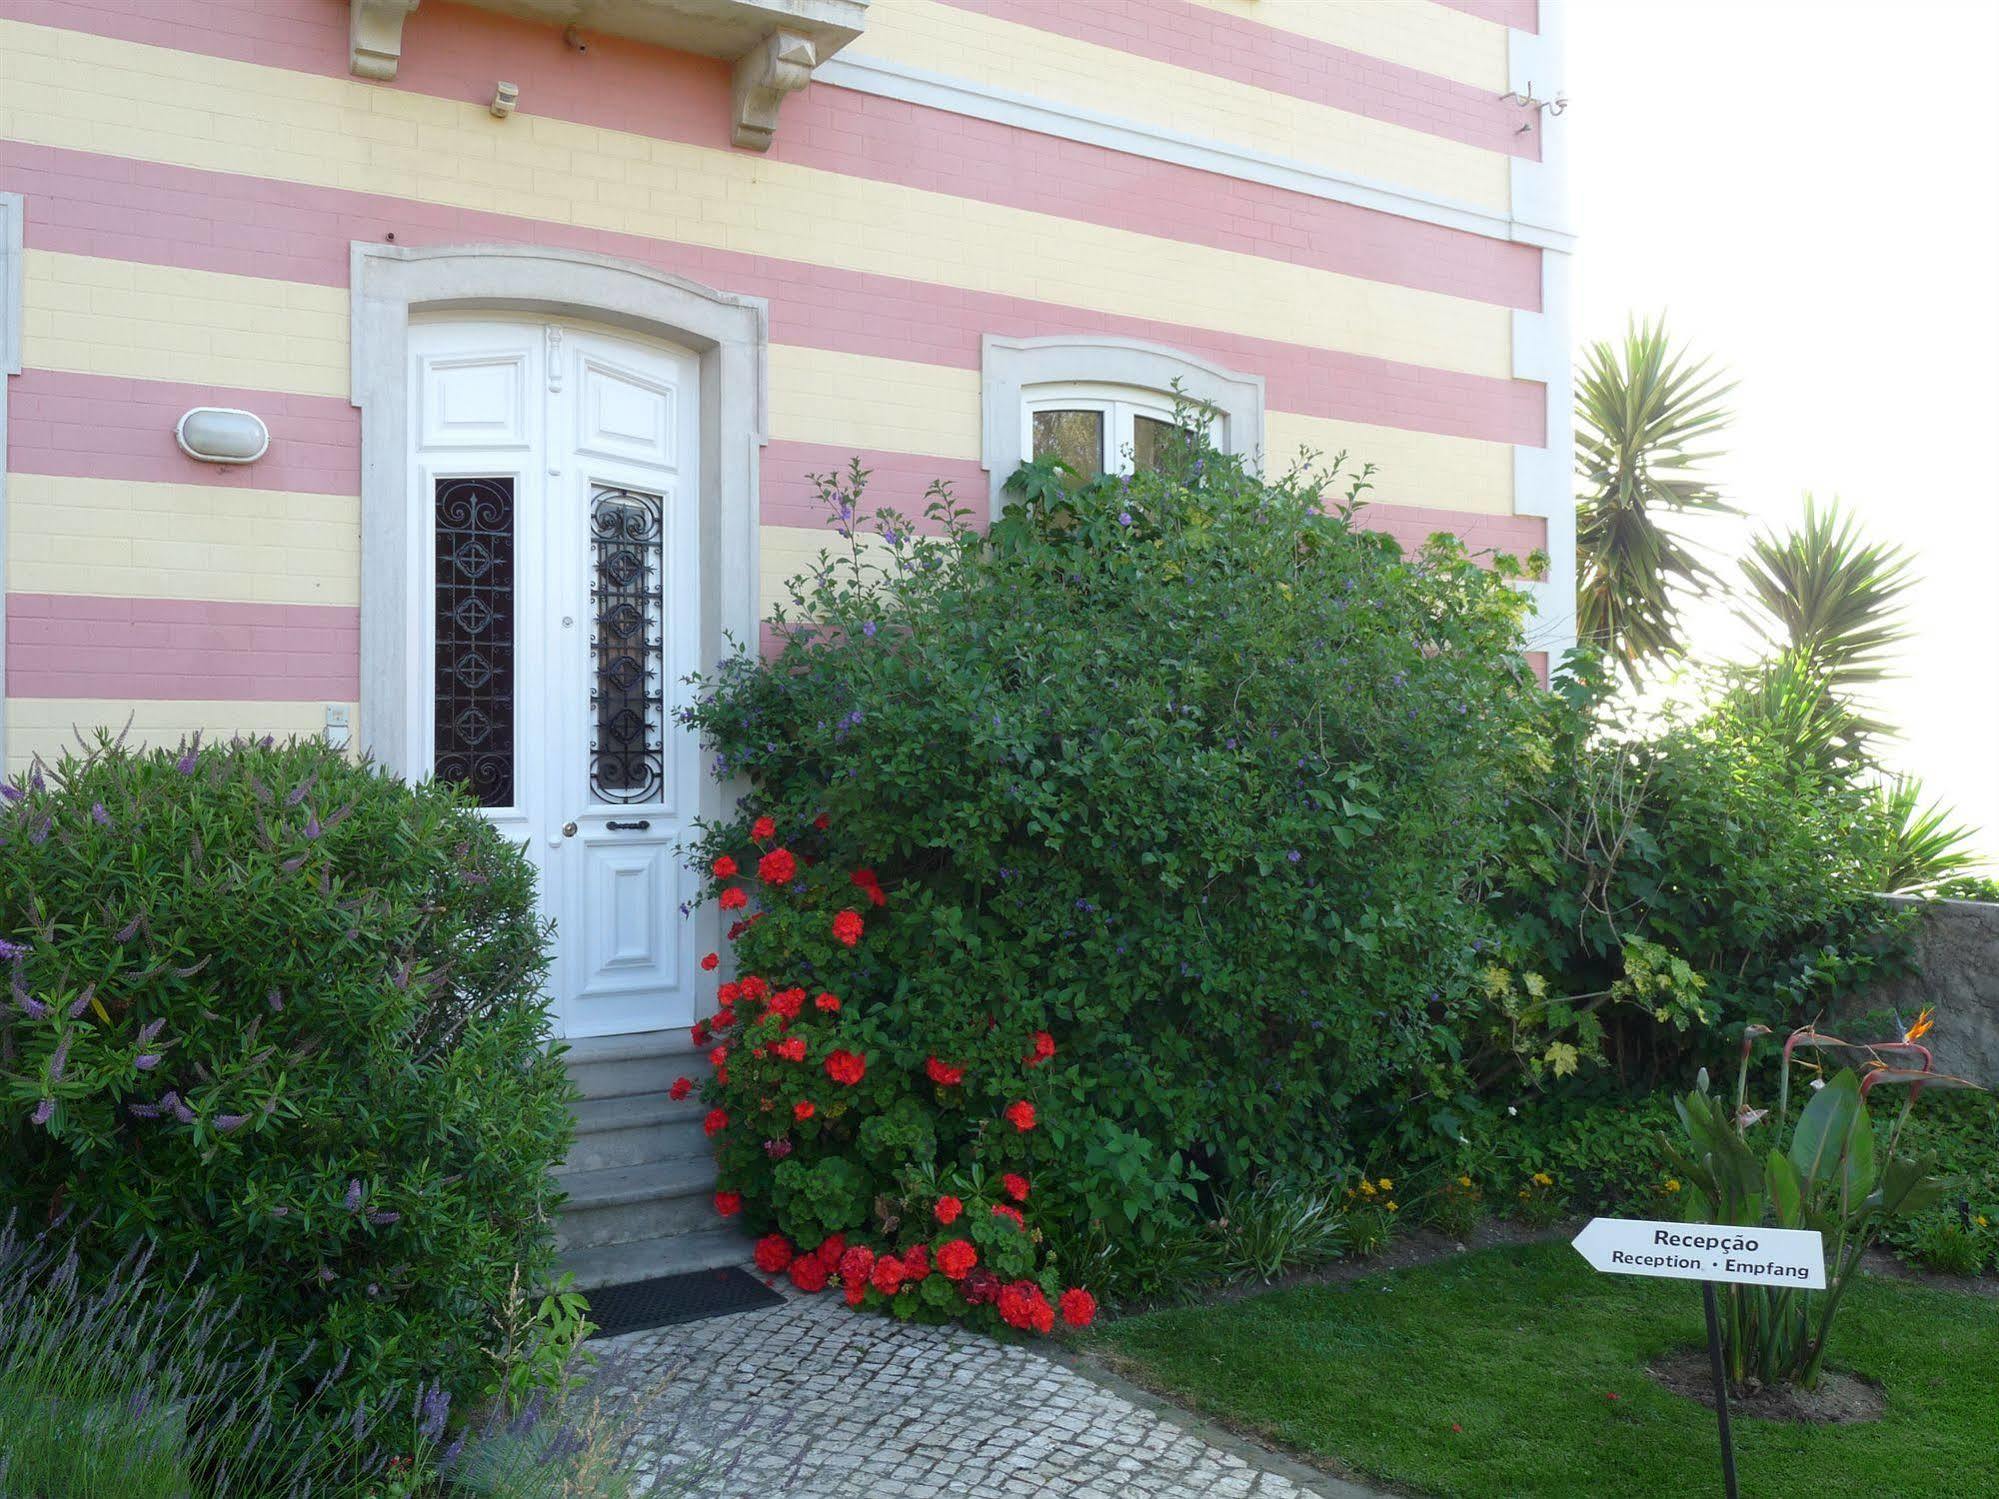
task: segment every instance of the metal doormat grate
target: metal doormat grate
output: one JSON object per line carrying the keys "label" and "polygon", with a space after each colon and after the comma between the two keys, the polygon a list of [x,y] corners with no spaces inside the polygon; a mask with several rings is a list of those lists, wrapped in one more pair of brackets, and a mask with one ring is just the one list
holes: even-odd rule
{"label": "metal doormat grate", "polygon": [[745,1271],[734,1267],[687,1273],[597,1289],[588,1293],[590,1319],[599,1324],[597,1338],[766,1308],[781,1303],[785,1299]]}

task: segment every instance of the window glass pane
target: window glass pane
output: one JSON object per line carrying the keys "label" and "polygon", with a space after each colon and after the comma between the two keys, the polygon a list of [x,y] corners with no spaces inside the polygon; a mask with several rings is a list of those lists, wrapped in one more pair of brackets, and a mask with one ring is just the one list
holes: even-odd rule
{"label": "window glass pane", "polygon": [[515,678],[514,558],[515,488],[512,477],[441,479],[435,487],[434,773],[439,780],[460,783],[482,807],[510,807],[514,802]]}
{"label": "window glass pane", "polygon": [[1033,457],[1057,456],[1086,477],[1093,477],[1104,471],[1104,439],[1105,413],[1093,410],[1046,410],[1033,412]]}
{"label": "window glass pane", "polygon": [[1174,423],[1140,415],[1134,418],[1133,460],[1135,471],[1146,472],[1158,469],[1167,450],[1166,445],[1177,431]]}
{"label": "window glass pane", "polygon": [[662,500],[652,494],[605,487],[593,493],[591,519],[593,627],[593,734],[590,765],[590,789],[598,801],[621,804],[659,800],[663,782],[663,669]]}

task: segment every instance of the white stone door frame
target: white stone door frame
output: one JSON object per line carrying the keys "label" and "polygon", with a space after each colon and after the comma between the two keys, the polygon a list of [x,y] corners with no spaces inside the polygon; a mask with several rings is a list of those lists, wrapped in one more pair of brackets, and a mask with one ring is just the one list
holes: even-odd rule
{"label": "white stone door frame", "polygon": [[[755,651],[759,642],[758,471],[766,411],[767,308],[761,299],[732,295],[625,260],[580,252],[508,245],[419,248],[356,242],[351,247],[351,401],[361,411],[361,702],[354,743],[391,772],[417,780],[430,772],[422,761],[430,672],[419,651],[421,612],[432,608],[429,580],[422,576],[423,539],[413,518],[409,457],[409,323],[416,313],[515,314],[572,319],[681,346],[697,356],[699,392],[699,565],[703,580],[696,660],[708,667],[726,656],[729,637]],[[727,816],[741,790],[703,776],[694,812],[704,820]],[[719,920],[711,907],[697,914],[693,941],[710,950],[718,946]]]}

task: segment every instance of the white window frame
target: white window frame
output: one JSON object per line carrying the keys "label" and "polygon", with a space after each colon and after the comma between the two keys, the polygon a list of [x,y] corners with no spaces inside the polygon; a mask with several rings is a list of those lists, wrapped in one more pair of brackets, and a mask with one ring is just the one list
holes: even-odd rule
{"label": "white window frame", "polygon": [[1163,345],[1114,337],[1017,339],[988,334],[982,341],[982,465],[986,471],[993,514],[1002,507],[1004,482],[1032,451],[1032,414],[1039,409],[1099,409],[1107,412],[1107,472],[1128,473],[1137,415],[1172,421],[1178,393],[1213,410],[1210,440],[1221,451],[1259,462],[1265,445],[1265,385],[1262,376],[1238,372]]}

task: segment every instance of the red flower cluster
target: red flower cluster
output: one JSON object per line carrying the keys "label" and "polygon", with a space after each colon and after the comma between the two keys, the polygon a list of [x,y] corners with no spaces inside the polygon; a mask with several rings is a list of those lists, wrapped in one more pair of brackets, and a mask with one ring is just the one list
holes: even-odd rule
{"label": "red flower cluster", "polygon": [[748,903],[748,896],[741,887],[732,886],[723,890],[719,898],[719,905],[722,911],[744,909]]}
{"label": "red flower cluster", "polygon": [[1016,1173],[1005,1173],[1002,1178],[1002,1185],[1007,1194],[1017,1202],[1025,1202],[1029,1197],[1030,1185],[1028,1179]]}
{"label": "red flower cluster", "polygon": [[1039,1286],[1030,1281],[1022,1280],[1005,1286],[998,1293],[997,1304],[1000,1315],[1009,1326],[1042,1334],[1052,1331],[1055,1312]]}
{"label": "red flower cluster", "polygon": [[1008,1204],[994,1204],[991,1211],[993,1216],[1009,1218],[1018,1227],[1025,1228],[1024,1216],[1018,1208]]}
{"label": "red flower cluster", "polygon": [[949,1225],[959,1217],[963,1209],[963,1202],[956,1196],[945,1195],[938,1198],[934,1206],[934,1215],[939,1223]]}
{"label": "red flower cluster", "polygon": [[716,1212],[723,1217],[733,1217],[740,1212],[742,1204],[741,1193],[731,1190],[723,1190],[714,1193],[713,1204]]}
{"label": "red flower cluster", "polygon": [[792,987],[772,994],[769,1001],[769,1009],[787,1021],[796,1019],[802,1010],[806,995],[804,988]]}
{"label": "red flower cluster", "polygon": [[833,937],[843,945],[850,948],[857,945],[864,931],[864,922],[857,912],[850,910],[842,910],[834,917],[831,928]]}
{"label": "red flower cluster", "polygon": [[754,841],[761,843],[769,840],[775,836],[776,825],[773,819],[768,816],[761,816],[752,823],[751,835]]}
{"label": "red flower cluster", "polygon": [[1024,1133],[1032,1130],[1036,1127],[1037,1121],[1034,1105],[1028,1100],[1019,1100],[1009,1105],[1004,1112],[1005,1117],[1019,1131]]}
{"label": "red flower cluster", "polygon": [[1087,1290],[1080,1288],[1072,1288],[1063,1292],[1059,1300],[1059,1308],[1064,1321],[1072,1327],[1087,1327],[1093,1320],[1097,1310],[1097,1299]]}
{"label": "red flower cluster", "polygon": [[1046,1031],[1035,1031],[1031,1038],[1031,1050],[1024,1059],[1026,1066],[1037,1066],[1055,1055],[1056,1048],[1052,1035]]}
{"label": "red flower cluster", "polygon": [[773,1233],[757,1241],[754,1252],[754,1261],[759,1269],[770,1275],[786,1270],[795,1258],[793,1246],[783,1235]]}
{"label": "red flower cluster", "polygon": [[948,1241],[936,1250],[936,1269],[947,1278],[956,1281],[963,1280],[977,1264],[977,1252],[975,1246],[968,1240],[960,1238]]}
{"label": "red flower cluster", "polygon": [[793,1117],[800,1122],[809,1119],[816,1113],[816,1105],[810,1100],[800,1100],[793,1105]]}
{"label": "red flower cluster", "polygon": [[850,883],[864,894],[874,906],[879,907],[886,905],[886,896],[874,871],[870,868],[863,867],[855,870],[850,876]]}
{"label": "red flower cluster", "polygon": [[789,1037],[775,1043],[771,1049],[776,1056],[783,1060],[793,1062],[803,1062],[807,1053],[807,1046],[803,1037]]}
{"label": "red flower cluster", "polygon": [[842,1007],[841,1002],[838,997],[829,992],[822,992],[814,998],[815,1008],[824,1013],[838,1013]]}
{"label": "red flower cluster", "polygon": [[713,971],[719,967],[720,960],[719,953],[711,952],[703,957],[700,961],[700,967],[705,971]]}
{"label": "red flower cluster", "polygon": [[711,869],[714,876],[719,880],[726,880],[734,877],[738,872],[739,867],[736,860],[731,856],[724,854],[714,860]]}
{"label": "red flower cluster", "polygon": [[849,1086],[858,1084],[865,1075],[865,1056],[843,1049],[836,1049],[828,1057],[825,1064],[826,1073],[836,1082]]}
{"label": "red flower cluster", "polygon": [[797,875],[797,862],[795,856],[786,849],[780,848],[766,853],[759,859],[758,876],[764,883],[777,886],[788,885]]}
{"label": "red flower cluster", "polygon": [[686,1077],[677,1077],[668,1090],[668,1097],[674,1101],[681,1101],[688,1097],[692,1090],[693,1086],[692,1080]]}
{"label": "red flower cluster", "polygon": [[711,1109],[704,1119],[703,1128],[706,1135],[711,1138],[728,1126],[730,1116],[720,1107]]}
{"label": "red flower cluster", "polygon": [[942,1062],[934,1055],[930,1055],[925,1064],[925,1072],[931,1081],[940,1086],[954,1086],[962,1083],[965,1074],[963,1068]]}

